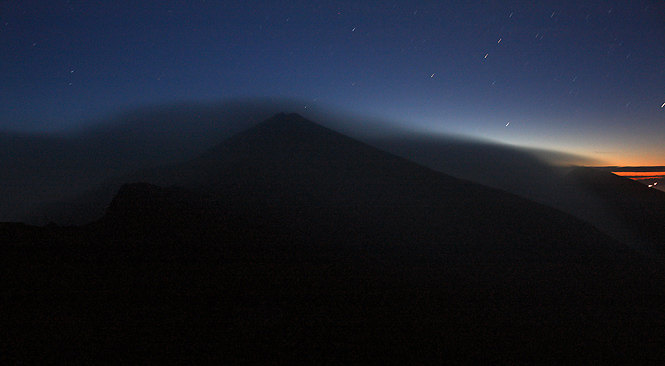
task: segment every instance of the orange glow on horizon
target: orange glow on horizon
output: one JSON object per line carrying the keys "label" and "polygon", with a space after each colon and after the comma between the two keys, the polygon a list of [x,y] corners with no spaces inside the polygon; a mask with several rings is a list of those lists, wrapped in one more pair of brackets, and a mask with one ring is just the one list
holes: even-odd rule
{"label": "orange glow on horizon", "polygon": [[633,178],[638,179],[661,179],[665,178],[665,172],[612,172],[613,174],[625,177]]}

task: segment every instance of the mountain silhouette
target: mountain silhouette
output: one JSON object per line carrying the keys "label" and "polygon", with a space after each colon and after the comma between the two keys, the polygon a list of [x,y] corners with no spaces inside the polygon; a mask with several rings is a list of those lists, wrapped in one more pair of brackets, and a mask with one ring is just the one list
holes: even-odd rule
{"label": "mountain silhouette", "polygon": [[483,362],[487,363],[655,361],[661,359],[663,349],[658,338],[663,325],[663,272],[654,262],[571,215],[503,191],[452,177],[365,144],[293,114],[280,114],[235,135],[190,161],[126,174],[107,185],[118,184],[98,219],[80,226],[0,224],[2,274],[5,279],[2,355],[8,362],[31,362],[73,359],[90,362],[181,362],[280,363],[286,362],[361,363]]}
{"label": "mountain silhouette", "polygon": [[610,248],[612,243],[590,226],[565,214],[507,193],[454,178],[369,146],[295,115],[280,114],[227,140],[198,157],[183,164],[139,172],[131,179],[164,186],[178,186],[215,197],[218,202],[234,210],[253,210],[255,215],[266,217],[265,227],[277,227],[319,240],[343,228],[363,233],[372,232],[374,242],[404,242],[415,232],[420,233],[420,242],[439,245],[448,239],[452,243],[496,243],[506,246],[501,250],[508,251],[511,245],[533,246],[574,242],[573,238],[590,246],[595,244]]}
{"label": "mountain silhouette", "polygon": [[[595,193],[572,172],[576,168],[576,164],[589,165],[595,162],[578,157],[554,152],[520,148],[483,141],[472,141],[441,136],[430,136],[415,135],[376,139],[369,142],[375,146],[454,177],[472,181],[490,187],[500,189],[565,212],[585,221],[621,242],[646,253],[651,251],[651,247],[662,242],[642,231],[630,229],[626,219],[633,221],[634,215],[620,214],[610,201],[629,196],[628,192],[615,191],[604,197]],[[630,185],[625,187],[638,189],[641,187]]]}

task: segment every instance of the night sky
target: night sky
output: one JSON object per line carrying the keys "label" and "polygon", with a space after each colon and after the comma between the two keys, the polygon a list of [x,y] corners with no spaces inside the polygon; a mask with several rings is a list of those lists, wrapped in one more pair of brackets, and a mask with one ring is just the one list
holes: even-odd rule
{"label": "night sky", "polygon": [[209,0],[87,1],[3,0],[0,5],[0,129],[43,132],[66,131],[139,106],[191,101],[210,102],[239,98],[290,98],[312,107],[323,106],[403,123],[406,127],[430,134],[466,135],[515,145],[553,149],[594,158],[601,164],[623,166],[665,165],[665,3],[661,1],[321,1],[217,1]]}

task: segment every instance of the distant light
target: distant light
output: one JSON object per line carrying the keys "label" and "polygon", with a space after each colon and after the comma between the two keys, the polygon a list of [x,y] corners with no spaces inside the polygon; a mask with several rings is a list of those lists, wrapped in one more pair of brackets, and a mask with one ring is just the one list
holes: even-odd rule
{"label": "distant light", "polygon": [[661,108],[665,108],[665,104],[664,102],[661,106]]}

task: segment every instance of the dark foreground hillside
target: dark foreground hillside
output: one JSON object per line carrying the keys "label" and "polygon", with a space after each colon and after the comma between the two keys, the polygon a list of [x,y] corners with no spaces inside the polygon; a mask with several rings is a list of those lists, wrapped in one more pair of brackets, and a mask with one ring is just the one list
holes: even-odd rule
{"label": "dark foreground hillside", "polygon": [[141,174],[151,183],[123,184],[101,219],[81,227],[35,227],[19,224],[0,224],[2,272],[2,361],[11,363],[78,362],[99,363],[192,363],[210,360],[234,364],[252,363],[289,364],[299,360],[323,364],[410,363],[553,363],[583,361],[596,363],[629,362],[657,363],[664,355],[663,275],[657,266],[581,221],[560,212],[503,192],[449,177],[362,144],[293,115],[279,115],[223,143],[206,154],[183,165]]}

